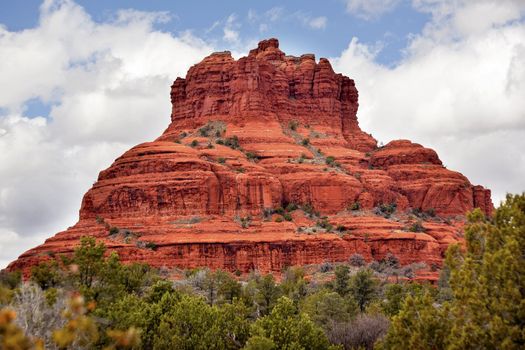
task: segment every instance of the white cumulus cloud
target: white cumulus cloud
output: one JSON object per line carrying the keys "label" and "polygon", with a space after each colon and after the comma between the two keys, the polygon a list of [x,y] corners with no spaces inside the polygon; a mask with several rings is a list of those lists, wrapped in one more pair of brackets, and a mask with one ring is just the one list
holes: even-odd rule
{"label": "white cumulus cloud", "polygon": [[[36,27],[20,31],[12,31],[0,26],[0,86],[4,87],[0,96],[0,256],[1,268],[25,250],[41,242],[55,232],[61,231],[77,221],[81,197],[96,178],[99,171],[107,166],[124,151],[135,144],[153,139],[161,133],[169,121],[170,110],[169,89],[176,76],[184,76],[188,68],[212,51],[207,44],[186,32],[176,36],[154,29],[154,23],[169,21],[167,13],[148,13],[131,10],[119,11],[111,20],[101,23],[94,22],[83,8],[70,1],[48,1],[41,6],[39,23]],[[36,99],[52,106],[48,116],[30,118],[25,115],[27,101]]]}
{"label": "white cumulus cloud", "polygon": [[[360,95],[360,107],[358,115],[362,128],[373,133],[375,137],[384,142],[397,138],[407,138],[434,148],[448,167],[462,172],[476,184],[482,184],[492,189],[496,206],[507,192],[520,192],[525,190],[525,156],[523,152],[525,145],[525,46],[525,22],[517,18],[515,13],[523,13],[525,4],[509,1],[509,6],[515,6],[516,12],[498,11],[500,1],[445,1],[419,0],[419,9],[431,11],[433,18],[421,33],[412,38],[403,58],[395,67],[385,67],[374,61],[377,51],[354,38],[346,50],[334,62],[335,69],[355,79]],[[472,28],[470,22],[484,17],[488,23]],[[475,19],[465,14],[476,14]]]}
{"label": "white cumulus cloud", "polygon": [[346,0],[346,11],[358,17],[363,19],[368,20],[376,19],[382,15],[394,9],[400,2],[400,0]]}
{"label": "white cumulus cloud", "polygon": [[239,35],[239,31],[236,29],[240,26],[239,25],[236,21],[236,17],[237,18],[235,14],[231,14],[226,20],[225,25],[223,29],[223,40],[231,44],[238,45],[240,41]]}
{"label": "white cumulus cloud", "polygon": [[[0,268],[24,251],[76,222],[82,196],[102,170],[124,151],[133,145],[156,138],[168,124],[170,111],[169,88],[176,76],[184,76],[188,68],[212,51],[210,45],[187,32],[175,35],[155,29],[155,23],[169,21],[173,15],[163,12],[118,11],[111,20],[96,23],[83,8],[68,0],[47,0],[42,4],[39,23],[33,28],[14,32],[0,26],[0,149]],[[521,0],[412,0],[413,9],[431,14],[431,19],[422,32],[412,36],[401,60],[391,68],[377,63],[376,58],[382,46],[364,44],[354,37],[340,56],[332,60],[334,69],[355,79],[360,93],[360,107],[358,115],[362,128],[384,142],[398,138],[407,138],[436,149],[447,167],[463,172],[474,184],[482,184],[492,189],[496,204],[507,191],[518,192],[525,190],[525,87],[525,3]],[[287,14],[280,7],[259,15],[252,10],[247,17],[256,25],[269,27],[278,21],[292,21],[313,29],[324,29],[327,19],[302,13]],[[347,0],[347,10],[364,18],[373,19],[394,8],[398,0]],[[244,42],[236,16],[232,15],[214,23],[209,31],[217,30],[220,37],[237,49],[255,46]],[[27,116],[28,101],[35,100],[51,105],[50,114],[31,118]]]}
{"label": "white cumulus cloud", "polygon": [[309,20],[308,23],[309,26],[315,29],[322,29],[326,28],[327,22],[327,18],[323,16],[319,16],[321,17],[316,17]]}

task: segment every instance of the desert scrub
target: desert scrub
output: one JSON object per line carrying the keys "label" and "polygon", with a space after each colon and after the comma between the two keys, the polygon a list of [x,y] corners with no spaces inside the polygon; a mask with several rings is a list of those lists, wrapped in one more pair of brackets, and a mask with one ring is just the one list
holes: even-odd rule
{"label": "desert scrub", "polygon": [[158,248],[157,244],[153,242],[146,242],[145,247],[146,248],[151,250],[156,251]]}
{"label": "desert scrub", "polygon": [[421,232],[425,232],[426,230],[423,225],[421,220],[418,220],[409,226],[408,230],[411,232],[415,232],[417,233]]}
{"label": "desert scrub", "polygon": [[248,160],[253,161],[254,161],[254,162],[258,160],[258,156],[255,153],[251,152],[246,152],[245,154],[248,159]]}
{"label": "desert scrub", "polygon": [[109,230],[109,235],[115,235],[119,233],[120,231],[118,227],[114,226],[112,226]]}
{"label": "desert scrub", "polygon": [[289,212],[290,212],[294,211],[298,209],[298,206],[294,203],[289,203],[286,207],[286,211]]}
{"label": "desert scrub", "polygon": [[237,136],[235,135],[232,137],[226,138],[224,141],[224,145],[229,147],[233,149],[239,149],[240,147],[239,141]]}
{"label": "desert scrub", "polygon": [[374,212],[376,215],[380,215],[386,217],[384,218],[388,218],[396,211],[397,207],[397,204],[393,202],[389,204],[381,203],[378,207],[374,208]]}
{"label": "desert scrub", "polygon": [[319,267],[319,271],[323,273],[325,273],[331,271],[333,269],[333,265],[329,262],[323,262]]}
{"label": "desert scrub", "polygon": [[329,222],[327,218],[320,219],[322,220],[317,221],[316,226],[317,226],[324,229],[328,232],[332,231],[333,229],[333,225]]}
{"label": "desert scrub", "polygon": [[200,128],[199,131],[200,136],[207,137],[209,136],[209,133],[211,129],[212,129],[210,125],[205,125],[205,126]]}
{"label": "desert scrub", "polygon": [[360,205],[359,201],[356,201],[352,203],[348,208],[349,210],[354,211],[360,210]]}
{"label": "desert scrub", "polygon": [[245,217],[241,217],[239,220],[242,228],[248,228],[250,225],[252,220],[251,216],[247,216]]}
{"label": "desert scrub", "polygon": [[364,258],[361,254],[355,253],[351,256],[350,255],[349,261],[350,265],[357,267],[361,267],[365,265],[366,263],[365,259]]}

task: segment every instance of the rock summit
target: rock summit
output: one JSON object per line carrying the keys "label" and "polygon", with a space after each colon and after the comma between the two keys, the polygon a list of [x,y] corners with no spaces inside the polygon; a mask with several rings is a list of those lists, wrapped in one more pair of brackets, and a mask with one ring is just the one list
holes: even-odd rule
{"label": "rock summit", "polygon": [[357,118],[358,91],[353,80],[334,71],[326,58],[316,61],[315,55],[289,56],[280,50],[277,38],[262,41],[245,57],[235,60],[229,52],[215,52],[190,68],[185,78],[177,78],[171,88],[171,122],[163,134],[154,141],[137,145],[123,154],[107,169],[100,172],[98,179],[82,200],[79,220],[74,226],[47,239],[45,243],[22,254],[9,268],[20,268],[26,272],[40,261],[71,253],[82,235],[91,235],[104,242],[110,250],[117,251],[124,262],[144,262],[157,267],[191,268],[204,266],[243,272],[257,269],[262,272],[279,271],[288,266],[346,261],[354,254],[361,254],[367,261],[383,259],[390,252],[404,264],[419,262],[440,266],[448,244],[462,241],[462,228],[465,213],[477,207],[489,215],[493,209],[489,190],[472,184],[460,173],[445,168],[435,151],[407,140],[395,140],[380,148],[373,137],[360,129]]}

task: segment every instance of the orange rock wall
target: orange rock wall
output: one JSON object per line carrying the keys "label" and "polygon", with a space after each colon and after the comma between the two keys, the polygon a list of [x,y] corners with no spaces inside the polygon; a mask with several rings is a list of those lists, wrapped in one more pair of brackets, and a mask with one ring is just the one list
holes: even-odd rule
{"label": "orange rock wall", "polygon": [[[239,270],[279,271],[286,266],[347,260],[355,252],[370,260],[380,260],[388,253],[395,254],[402,263],[423,262],[439,265],[448,244],[462,241],[461,229],[464,213],[478,206],[488,215],[493,209],[489,190],[473,185],[461,174],[445,168],[435,151],[406,140],[393,141],[379,148],[374,139],[360,129],[357,121],[358,93],[353,80],[334,72],[326,59],[317,60],[310,54],[299,57],[287,56],[280,50],[276,39],[263,41],[247,56],[235,61],[228,52],[212,54],[189,70],[185,79],[177,78],[171,88],[172,112],[170,125],[157,140],[135,146],[120,157],[106,170],[101,171],[97,181],[82,199],[79,223],[49,239],[42,245],[27,252],[9,266],[27,271],[32,265],[59,253],[70,254],[81,235],[93,235],[118,252],[124,262],[140,261],[159,266],[187,268],[201,266]],[[285,207],[289,202],[312,210],[315,217],[308,217],[302,209],[292,212],[292,221],[274,222],[279,215],[267,216],[273,208]],[[435,214],[439,217],[424,222],[425,232],[408,232],[416,219],[409,213],[413,210]],[[324,219],[340,229],[338,233],[328,233],[316,223]],[[387,219],[376,208],[395,205],[396,211]],[[111,225],[120,228],[119,235],[108,235]],[[155,250],[145,247],[146,242],[155,245]]]}

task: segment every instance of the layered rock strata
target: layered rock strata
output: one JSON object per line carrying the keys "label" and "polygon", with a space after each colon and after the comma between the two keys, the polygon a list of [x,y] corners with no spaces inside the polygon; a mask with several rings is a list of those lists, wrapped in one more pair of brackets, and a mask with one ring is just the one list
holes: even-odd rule
{"label": "layered rock strata", "polygon": [[99,175],[98,180],[82,199],[79,223],[23,254],[8,267],[27,271],[40,260],[71,253],[81,236],[90,235],[105,242],[111,250],[116,250],[124,262],[138,261],[157,266],[188,268],[203,266],[246,272],[255,269],[265,272],[282,270],[285,266],[344,261],[357,252],[367,260],[380,260],[390,253],[396,255],[402,263],[425,262],[429,265],[440,266],[447,245],[462,241],[461,231],[465,213],[477,207],[489,215],[493,209],[489,190],[471,184],[465,176],[445,168],[435,151],[406,140],[395,140],[380,148],[374,138],[360,129],[357,119],[358,92],[352,79],[334,72],[327,58],[316,61],[314,55],[287,56],[280,50],[276,38],[260,42],[247,56],[235,61],[229,52],[214,53],[189,69],[186,78],[177,78],[171,88],[172,113],[170,125],[157,140],[137,145],[125,153]]}

